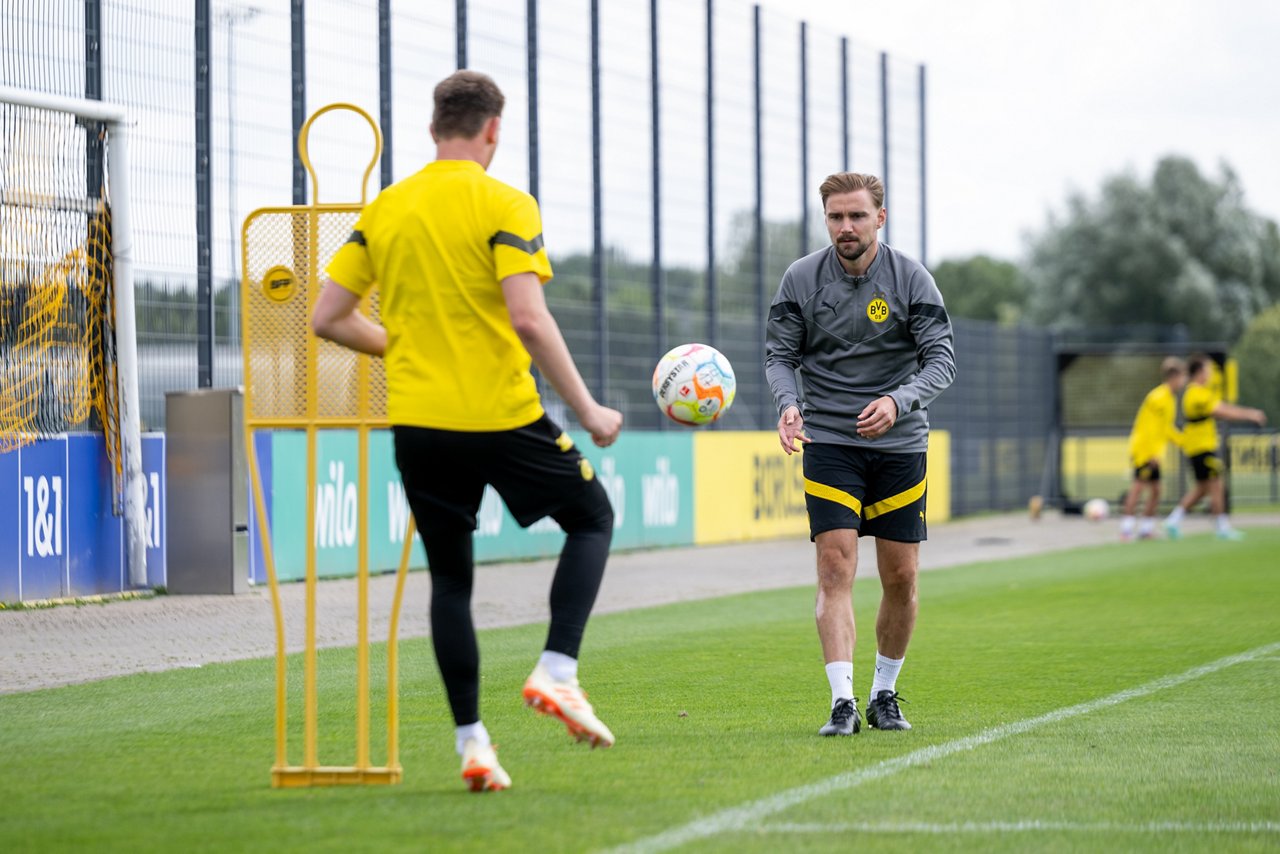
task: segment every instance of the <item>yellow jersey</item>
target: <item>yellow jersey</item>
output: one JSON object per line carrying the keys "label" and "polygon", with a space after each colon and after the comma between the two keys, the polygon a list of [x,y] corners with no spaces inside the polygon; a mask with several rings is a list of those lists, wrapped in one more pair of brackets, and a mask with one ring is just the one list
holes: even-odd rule
{"label": "yellow jersey", "polygon": [[1162,460],[1169,440],[1181,444],[1181,436],[1175,427],[1176,407],[1176,396],[1168,385],[1163,383],[1150,391],[1145,397],[1134,420],[1129,440],[1129,451],[1134,467],[1139,467],[1149,462]]}
{"label": "yellow jersey", "polygon": [[1204,453],[1217,451],[1219,440],[1216,422],[1212,414],[1220,399],[1207,385],[1189,384],[1184,394],[1182,403],[1185,422],[1183,433],[1183,451],[1189,457]]}
{"label": "yellow jersey", "polygon": [[385,361],[388,390],[388,417],[391,424],[470,432],[511,430],[534,422],[544,413],[531,368],[532,359],[513,329],[501,287],[504,277],[533,271],[543,284],[553,276],[543,241],[540,211],[533,197],[488,175],[480,164],[469,160],[436,160],[409,177],[384,189],[362,212],[348,241],[339,249],[325,271],[333,281],[362,298],[376,284],[380,291],[380,319],[388,334]]}

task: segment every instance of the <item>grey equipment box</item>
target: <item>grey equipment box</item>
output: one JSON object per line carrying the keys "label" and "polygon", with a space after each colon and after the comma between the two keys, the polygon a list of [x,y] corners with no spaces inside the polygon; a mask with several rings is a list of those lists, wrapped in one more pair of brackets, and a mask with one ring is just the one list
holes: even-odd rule
{"label": "grey equipment box", "polygon": [[243,392],[239,389],[207,389],[166,393],[167,563],[167,591],[172,594],[232,594],[248,592],[248,480],[244,445]]}

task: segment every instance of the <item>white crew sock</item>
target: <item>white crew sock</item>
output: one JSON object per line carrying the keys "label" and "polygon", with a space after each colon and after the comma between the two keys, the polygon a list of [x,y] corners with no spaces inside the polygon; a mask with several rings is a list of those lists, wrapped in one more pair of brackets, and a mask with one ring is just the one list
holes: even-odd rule
{"label": "white crew sock", "polygon": [[1120,534],[1123,536],[1131,535],[1134,531],[1136,521],[1134,516],[1128,515],[1126,516],[1122,516],[1120,522]]}
{"label": "white crew sock", "polygon": [[474,738],[482,745],[487,745],[491,743],[489,734],[482,721],[478,721],[472,724],[457,726],[455,731],[456,735],[456,750],[459,755],[463,754],[466,740]]}
{"label": "white crew sock", "polygon": [[1147,516],[1140,519],[1138,531],[1139,536],[1146,537],[1154,534],[1155,528],[1155,521],[1154,517]]}
{"label": "white crew sock", "polygon": [[1220,533],[1224,533],[1229,532],[1232,528],[1227,514],[1221,514],[1216,517],[1216,530]]}
{"label": "white crew sock", "polygon": [[825,668],[832,694],[832,707],[839,699],[852,699],[854,695],[852,682],[853,666],[852,661],[839,661],[826,664]]}
{"label": "white crew sock", "polygon": [[1183,519],[1185,512],[1183,508],[1179,505],[1174,508],[1169,515],[1166,520],[1167,523],[1175,525],[1179,523]]}
{"label": "white crew sock", "polygon": [[880,691],[887,690],[891,692],[895,691],[896,680],[905,659],[889,659],[877,653],[875,671],[869,700],[875,698]]}
{"label": "white crew sock", "polygon": [[562,653],[550,651],[543,651],[538,662],[545,667],[552,679],[558,682],[574,681],[577,677],[578,663],[576,659]]}

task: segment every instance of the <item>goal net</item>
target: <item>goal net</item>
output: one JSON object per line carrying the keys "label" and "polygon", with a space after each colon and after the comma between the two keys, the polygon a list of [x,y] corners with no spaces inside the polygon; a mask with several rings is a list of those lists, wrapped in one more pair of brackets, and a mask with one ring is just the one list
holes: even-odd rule
{"label": "goal net", "polygon": [[83,428],[105,432],[107,450],[119,484],[121,471],[115,347],[110,209],[105,180],[104,125],[82,122],[69,113],[0,102],[0,453],[41,438]]}
{"label": "goal net", "polygon": [[123,519],[129,579],[133,586],[146,585],[145,493],[142,472],[129,190],[127,113],[120,106],[94,100],[76,99],[0,85],[0,453],[73,429],[102,430],[113,471],[113,508]]}

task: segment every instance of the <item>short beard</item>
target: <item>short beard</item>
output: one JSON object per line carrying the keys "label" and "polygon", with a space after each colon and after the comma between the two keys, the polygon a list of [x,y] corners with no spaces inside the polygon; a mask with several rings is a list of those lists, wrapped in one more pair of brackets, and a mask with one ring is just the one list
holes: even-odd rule
{"label": "short beard", "polygon": [[856,243],[852,244],[855,247],[852,254],[848,254],[848,250],[841,247],[846,247],[851,244],[844,244],[837,242],[835,245],[837,252],[843,259],[850,261],[857,261],[867,250],[869,245]]}

